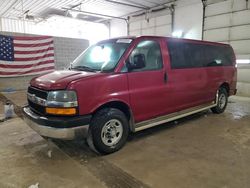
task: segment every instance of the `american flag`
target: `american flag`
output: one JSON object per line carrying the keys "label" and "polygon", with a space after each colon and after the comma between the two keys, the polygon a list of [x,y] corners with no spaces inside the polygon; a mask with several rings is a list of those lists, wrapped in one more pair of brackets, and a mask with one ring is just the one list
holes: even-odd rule
{"label": "american flag", "polygon": [[37,36],[33,37],[23,36],[8,36],[0,35],[0,77],[10,77],[30,75],[40,74],[48,72],[54,70],[54,55],[53,38],[48,36]]}

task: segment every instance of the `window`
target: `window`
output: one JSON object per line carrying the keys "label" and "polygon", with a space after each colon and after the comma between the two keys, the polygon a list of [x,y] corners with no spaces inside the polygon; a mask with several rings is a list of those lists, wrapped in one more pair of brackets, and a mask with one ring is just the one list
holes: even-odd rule
{"label": "window", "polygon": [[175,69],[182,68],[188,68],[188,62],[186,60],[187,58],[185,53],[185,49],[183,43],[178,41],[179,42],[176,42],[168,41],[168,47],[170,59],[171,64],[171,68]]}
{"label": "window", "polygon": [[193,43],[174,39],[170,39],[167,43],[170,57],[171,64],[171,68],[173,69],[192,68],[198,67],[219,66],[228,66],[232,65],[233,59],[233,53],[232,49],[228,46],[223,46],[207,45]]}
{"label": "window", "polygon": [[140,42],[132,52],[129,57],[129,62],[133,62],[134,56],[139,54],[143,54],[145,57],[145,67],[140,69],[135,69],[132,71],[142,71],[157,70],[161,69],[163,66],[162,57],[161,53],[160,46],[156,41],[145,40],[145,41]]}
{"label": "window", "polygon": [[73,69],[85,70],[100,71],[112,71],[115,67],[119,61],[119,60],[126,50],[130,44],[131,40],[129,39],[111,39],[113,40],[109,40],[98,43],[90,47],[79,56],[76,59],[73,63],[72,68]]}
{"label": "window", "polygon": [[207,45],[206,47],[205,45],[206,58],[204,64],[205,62],[205,66],[232,66],[233,62],[233,52],[231,48],[227,46],[217,46]]}

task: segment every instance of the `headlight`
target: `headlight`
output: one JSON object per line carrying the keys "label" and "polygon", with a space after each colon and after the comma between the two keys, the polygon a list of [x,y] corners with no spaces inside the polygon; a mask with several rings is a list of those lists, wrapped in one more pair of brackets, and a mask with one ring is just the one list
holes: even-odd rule
{"label": "headlight", "polygon": [[75,115],[77,111],[76,108],[78,105],[76,92],[74,91],[61,90],[57,91],[52,91],[48,93],[47,101],[46,106],[46,113],[50,114],[59,115]]}
{"label": "headlight", "polygon": [[77,102],[77,96],[75,92],[76,91],[52,91],[48,93],[47,101],[56,102]]}

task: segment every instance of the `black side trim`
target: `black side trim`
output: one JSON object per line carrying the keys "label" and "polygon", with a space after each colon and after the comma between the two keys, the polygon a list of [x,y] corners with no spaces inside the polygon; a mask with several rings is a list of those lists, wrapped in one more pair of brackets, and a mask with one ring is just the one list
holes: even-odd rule
{"label": "black side trim", "polygon": [[23,114],[28,118],[36,123],[40,125],[58,128],[69,128],[81,126],[85,125],[89,125],[92,117],[92,115],[88,115],[72,117],[45,117],[35,113],[28,107],[30,106],[27,106],[22,108]]}

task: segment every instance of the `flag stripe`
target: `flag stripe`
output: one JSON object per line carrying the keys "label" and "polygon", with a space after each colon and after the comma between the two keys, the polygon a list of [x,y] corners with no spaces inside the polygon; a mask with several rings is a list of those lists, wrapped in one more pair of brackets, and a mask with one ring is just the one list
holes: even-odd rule
{"label": "flag stripe", "polygon": [[43,70],[36,72],[32,72],[23,74],[21,73],[22,74],[10,75],[1,75],[1,69],[0,72],[1,77],[5,77],[6,78],[10,77],[25,76],[34,75],[41,74],[39,75],[44,74],[51,72],[52,72],[55,70],[53,69],[49,70]]}
{"label": "flag stripe", "polygon": [[49,47],[53,47],[53,44],[51,44],[47,46],[33,47],[27,48],[19,47],[15,47],[14,45],[14,51],[29,51],[42,50],[47,49]]}
{"label": "flag stripe", "polygon": [[38,73],[40,74],[41,71],[46,71],[50,72],[48,71],[53,71],[55,67],[53,66],[49,67],[45,67],[38,69],[34,69],[23,72],[8,72],[0,71],[0,75],[4,75],[7,76],[5,75],[12,76],[21,75],[25,75],[29,73],[35,74]]}
{"label": "flag stripe", "polygon": [[53,37],[47,36],[38,36],[34,37],[24,36],[15,36],[14,39],[17,40],[41,40],[46,39],[50,39]]}
{"label": "flag stripe", "polygon": [[42,58],[49,57],[54,57],[54,56],[53,52],[52,54],[46,54],[42,56],[35,57],[25,58],[15,58],[15,61],[29,61],[38,60]]}
{"label": "flag stripe", "polygon": [[46,43],[54,41],[53,40],[51,37],[50,39],[36,40],[15,40],[14,38],[14,45],[17,44],[35,44]]}
{"label": "flag stripe", "polygon": [[5,71],[8,72],[16,72],[16,71],[20,72],[24,72],[35,69],[41,68],[54,66],[53,62],[52,64],[44,64],[36,66],[33,67],[33,66],[26,68],[18,68],[12,69],[14,68],[5,68]]}
{"label": "flag stripe", "polygon": [[6,61],[0,61],[0,64],[7,65],[25,65],[36,64],[42,61],[46,61],[53,60],[54,62],[54,57],[46,57],[38,60],[28,61],[12,61],[14,62]]}
{"label": "flag stripe", "polygon": [[45,49],[44,49],[29,51],[16,51],[15,49],[15,54],[34,54],[46,52],[52,50],[54,50],[54,47],[49,47]]}
{"label": "flag stripe", "polygon": [[0,68],[23,68],[21,69],[26,68],[28,68],[41,65],[50,64],[54,64],[54,60],[49,60],[45,61],[42,61],[35,64],[18,65],[6,64],[7,65],[0,64]]}
{"label": "flag stripe", "polygon": [[35,47],[46,46],[54,43],[52,42],[54,41],[50,41],[50,42],[41,43],[35,44],[15,44],[14,42],[14,47]]}
{"label": "flag stripe", "polygon": [[34,67],[27,68],[23,69],[19,68],[21,69],[17,68],[13,69],[14,68],[6,69],[5,70],[4,72],[12,73],[13,72],[21,72],[19,73],[26,72],[32,70],[39,69],[47,67],[54,67],[54,65],[52,64],[48,65],[41,65]]}
{"label": "flag stripe", "polygon": [[45,56],[43,55],[50,54],[54,54],[54,50],[49,50],[41,53],[37,53],[27,54],[29,53],[21,54],[16,54],[16,52],[14,56],[15,60],[18,58],[30,58],[34,57],[32,58],[38,57]]}

